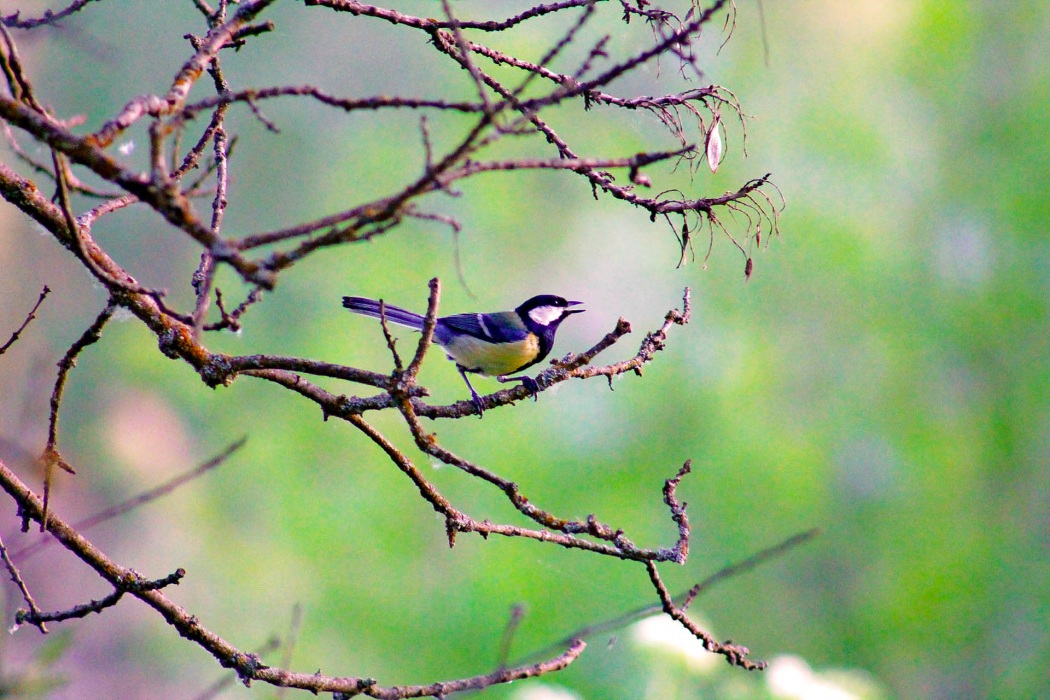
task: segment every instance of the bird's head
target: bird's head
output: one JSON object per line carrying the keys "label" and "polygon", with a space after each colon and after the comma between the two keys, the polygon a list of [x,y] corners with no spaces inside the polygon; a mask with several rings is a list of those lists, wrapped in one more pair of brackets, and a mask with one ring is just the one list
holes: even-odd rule
{"label": "bird's head", "polygon": [[582,309],[570,308],[584,303],[579,301],[569,301],[562,297],[548,294],[544,294],[530,298],[515,309],[526,325],[533,325],[542,329],[555,328],[569,315],[586,311]]}

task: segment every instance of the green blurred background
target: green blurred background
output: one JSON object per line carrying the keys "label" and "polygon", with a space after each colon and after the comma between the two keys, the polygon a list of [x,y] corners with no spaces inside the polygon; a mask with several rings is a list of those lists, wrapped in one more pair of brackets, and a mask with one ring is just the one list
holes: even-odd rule
{"label": "green blurred background", "polygon": [[[695,314],[641,378],[571,383],[511,409],[433,426],[447,446],[516,482],[537,505],[572,518],[593,513],[647,546],[670,545],[675,535],[659,487],[688,458],[695,468],[679,489],[695,529],[689,563],[662,569],[675,590],[803,529],[820,526],[819,539],[712,591],[693,606],[717,636],[748,645],[758,659],[797,654],[820,673],[849,668],[866,689],[848,697],[1050,698],[1050,243],[1045,185],[1050,166],[1050,4],[1034,3],[765,1],[765,47],[756,4],[742,1],[730,42],[712,25],[700,45],[708,80],[732,89],[749,115],[745,160],[739,123],[727,119],[727,157],[717,174],[648,171],[656,186],[715,196],[769,171],[787,200],[779,235],[755,250],[755,275],[745,284],[742,257],[723,236],[696,240],[697,260],[677,270],[678,250],[670,230],[563,173],[486,176],[461,184],[462,197],[432,197],[429,208],[463,221],[458,239],[442,225],[413,221],[370,243],[330,250],[292,268],[236,336],[208,339],[217,351],[290,354],[388,371],[389,358],[376,323],[344,314],[338,297],[358,293],[422,309],[430,276],[444,281],[443,311],[496,310],[543,291],[586,300],[588,312],[563,326],[555,353],[585,349],[626,316],[637,330],[606,359],[625,358],[691,286]],[[246,650],[286,634],[297,603],[304,611],[291,664],[296,670],[377,677],[384,684],[425,682],[491,671],[512,605],[527,608],[511,654],[518,659],[582,627],[654,601],[643,567],[526,542],[462,537],[450,551],[441,521],[367,439],[285,392],[246,377],[219,391],[207,389],[187,366],[165,359],[140,323],[114,323],[72,374],[62,419],[61,449],[80,471],[56,488],[57,512],[73,520],[163,481],[248,434],[247,447],[209,477],[90,534],[113,558],[151,577],[185,566],[190,575],[171,594],[211,629]],[[329,214],[397,187],[423,166],[417,114],[338,112],[287,100],[261,106],[283,133],[270,135],[246,109],[235,109],[230,124],[239,136],[226,232],[242,236]],[[42,100],[96,128],[135,94],[162,92],[188,53],[181,34],[204,31],[189,1],[149,4],[96,3],[52,31],[17,36]],[[16,327],[45,282],[55,289],[35,324],[0,362],[0,457],[39,484],[26,458],[43,446],[53,365],[104,304],[102,292],[57,244],[3,205],[0,209],[0,337]],[[278,30],[223,60],[234,87],[313,83],[337,95],[472,95],[465,73],[439,64],[419,36],[376,22],[280,2],[269,14]],[[222,675],[214,662],[135,602],[64,627],[44,653],[36,631],[23,629],[0,645],[4,676],[56,680],[55,697],[193,697]],[[588,698],[771,697],[778,691],[761,677],[719,666],[702,671],[646,649],[638,633],[599,636],[571,669],[548,680]],[[187,305],[198,249],[134,208],[96,226],[97,238],[144,283],[171,289],[171,303]],[[626,154],[675,144],[654,118],[571,107],[551,116],[554,127],[585,155]],[[62,608],[108,592],[68,555],[50,550],[23,565],[43,608]],[[521,522],[498,494],[409,450],[445,494],[475,517]],[[665,59],[609,90],[627,96],[685,89],[674,65]],[[439,402],[463,398],[460,377],[435,352],[421,376]],[[556,21],[493,42],[537,59],[558,33]],[[648,45],[652,36],[637,22],[625,30],[610,6],[592,36],[608,31],[624,51]],[[461,3],[460,17],[513,15],[517,3]],[[435,115],[430,124],[438,148],[450,144],[464,122]],[[395,415],[370,419],[407,450],[411,443]],[[10,548],[27,543],[8,505],[2,535]],[[141,129],[129,135],[129,162],[142,163],[149,151]],[[227,697],[273,696],[267,688],[233,686]],[[408,13],[438,14],[438,4],[405,3]],[[495,699],[523,693],[521,685],[487,691]],[[45,4],[1,2],[2,13]],[[227,274],[218,283],[236,297],[238,284]],[[722,216],[736,235],[745,225]]]}

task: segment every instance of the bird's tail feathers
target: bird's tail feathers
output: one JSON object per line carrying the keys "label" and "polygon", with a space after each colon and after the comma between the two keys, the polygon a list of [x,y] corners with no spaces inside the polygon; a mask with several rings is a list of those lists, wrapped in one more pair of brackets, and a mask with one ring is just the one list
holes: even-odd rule
{"label": "bird's tail feathers", "polygon": [[384,314],[387,321],[419,331],[423,329],[424,317],[420,315],[386,303],[381,314],[380,301],[361,297],[343,296],[343,306],[353,312],[380,319]]}

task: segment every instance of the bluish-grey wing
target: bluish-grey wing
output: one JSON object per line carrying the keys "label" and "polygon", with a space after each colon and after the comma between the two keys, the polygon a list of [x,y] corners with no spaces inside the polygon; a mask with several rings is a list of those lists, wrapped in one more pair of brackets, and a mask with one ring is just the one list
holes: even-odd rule
{"label": "bluish-grey wing", "polygon": [[452,333],[465,334],[494,343],[504,343],[521,341],[527,336],[528,332],[518,315],[512,312],[485,314],[461,314],[445,317],[439,320],[437,332],[446,337],[438,339],[446,342]]}

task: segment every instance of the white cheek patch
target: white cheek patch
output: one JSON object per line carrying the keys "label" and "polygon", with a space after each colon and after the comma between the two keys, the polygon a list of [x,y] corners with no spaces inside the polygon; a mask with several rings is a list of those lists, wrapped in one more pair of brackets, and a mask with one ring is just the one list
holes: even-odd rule
{"label": "white cheek patch", "polygon": [[542,326],[546,326],[561,317],[565,309],[561,307],[547,305],[535,308],[529,311],[528,314],[533,321]]}

